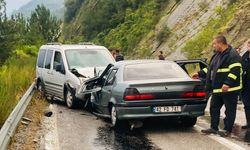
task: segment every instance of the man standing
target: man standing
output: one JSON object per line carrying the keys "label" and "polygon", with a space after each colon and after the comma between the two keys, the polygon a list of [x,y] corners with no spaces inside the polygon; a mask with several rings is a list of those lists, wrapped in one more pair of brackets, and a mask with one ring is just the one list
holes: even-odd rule
{"label": "man standing", "polygon": [[[212,93],[212,97],[210,107],[211,125],[210,129],[202,130],[203,133],[208,134],[217,134],[217,133],[221,136],[226,137],[224,136],[229,136],[232,131],[236,115],[237,99],[239,93],[242,88],[242,70],[241,59],[239,55],[232,47],[227,44],[227,40],[224,36],[218,35],[220,36],[215,37],[213,41],[213,46],[215,49],[215,53],[211,59],[210,64],[208,68],[204,69],[198,73],[200,77],[206,75],[206,87],[207,91]],[[224,104],[226,109],[225,112],[226,116],[224,120],[224,130],[220,131],[218,127],[220,118],[220,110]]]}
{"label": "man standing", "polygon": [[241,96],[242,96],[242,100],[244,105],[245,112],[247,124],[244,126],[241,127],[244,129],[249,129],[250,127],[250,40],[249,38],[247,45],[247,47],[248,51],[244,53],[244,55],[242,57],[243,74],[243,88]]}
{"label": "man standing", "polygon": [[165,60],[165,57],[163,55],[163,51],[160,51],[160,53],[158,57],[159,60]]}
{"label": "man standing", "polygon": [[115,59],[118,63],[118,61],[123,61],[124,60],[124,56],[121,54],[119,50],[116,50],[116,55]]}

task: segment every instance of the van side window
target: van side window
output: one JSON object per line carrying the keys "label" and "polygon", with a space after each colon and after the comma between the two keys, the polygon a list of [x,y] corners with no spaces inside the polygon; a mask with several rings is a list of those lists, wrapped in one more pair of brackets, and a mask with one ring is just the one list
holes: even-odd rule
{"label": "van side window", "polygon": [[53,54],[53,50],[48,50],[46,56],[45,67],[46,69],[50,69],[51,65],[51,62]]}
{"label": "van side window", "polygon": [[62,65],[63,67],[63,62],[61,53],[56,51],[54,56],[53,69],[56,70],[56,66],[58,65]]}
{"label": "van side window", "polygon": [[44,67],[43,64],[44,66],[44,62],[46,51],[47,50],[40,50],[38,57],[38,60],[37,65],[39,68],[43,68]]}

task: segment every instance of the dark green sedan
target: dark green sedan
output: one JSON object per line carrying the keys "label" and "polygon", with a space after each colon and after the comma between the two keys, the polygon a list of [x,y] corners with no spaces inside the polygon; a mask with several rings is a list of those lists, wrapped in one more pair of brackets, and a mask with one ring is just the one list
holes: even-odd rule
{"label": "dark green sedan", "polygon": [[[111,118],[112,125],[117,126],[122,121],[132,121],[155,117],[174,117],[179,118],[182,123],[190,127],[195,125],[198,116],[204,115],[204,111],[207,103],[205,96],[204,85],[200,80],[192,79],[188,74],[187,69],[191,66],[197,69],[194,63],[190,63],[188,67],[184,69],[185,65],[191,61],[184,61],[174,62],[170,61],[150,60],[136,60],[134,61],[125,61],[119,62],[113,65],[110,64],[103,72],[100,76],[89,80],[85,84],[86,91],[92,91],[91,103],[95,113],[99,116]],[[195,61],[195,63],[202,64],[205,68],[204,63],[200,61]]]}

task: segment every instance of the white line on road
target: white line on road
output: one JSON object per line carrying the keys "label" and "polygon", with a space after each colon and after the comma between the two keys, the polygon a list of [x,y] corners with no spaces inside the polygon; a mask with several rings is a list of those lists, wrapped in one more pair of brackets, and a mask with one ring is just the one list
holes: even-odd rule
{"label": "white line on road", "polygon": [[[220,137],[216,135],[206,135],[213,140],[217,141],[218,142],[223,145],[232,150],[246,150],[246,148],[242,147],[239,145],[230,141],[231,140],[228,140],[222,137]],[[196,125],[195,124],[194,129],[197,130],[199,132],[203,129],[205,129],[200,126]]]}

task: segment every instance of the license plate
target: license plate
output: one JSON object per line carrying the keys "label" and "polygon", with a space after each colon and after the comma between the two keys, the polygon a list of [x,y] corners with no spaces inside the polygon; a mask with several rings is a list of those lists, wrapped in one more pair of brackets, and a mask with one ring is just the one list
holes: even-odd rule
{"label": "license plate", "polygon": [[153,112],[158,113],[174,112],[181,112],[181,106],[160,106],[158,107],[153,107]]}

